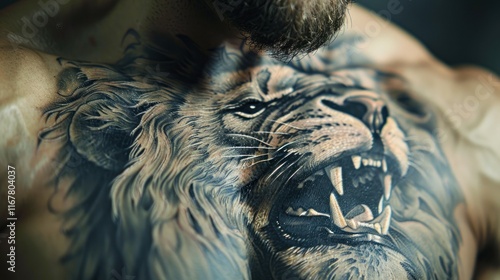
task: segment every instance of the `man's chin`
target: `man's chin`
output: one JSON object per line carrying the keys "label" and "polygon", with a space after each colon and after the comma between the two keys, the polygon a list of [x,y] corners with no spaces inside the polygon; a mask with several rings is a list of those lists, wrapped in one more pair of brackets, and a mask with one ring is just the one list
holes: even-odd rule
{"label": "man's chin", "polygon": [[258,50],[264,49],[269,51],[275,56],[286,59],[294,56],[311,52],[328,43],[339,30],[343,24],[349,0],[314,0],[308,1],[292,0],[219,0],[216,9],[224,8],[224,18],[248,36],[250,45]]}

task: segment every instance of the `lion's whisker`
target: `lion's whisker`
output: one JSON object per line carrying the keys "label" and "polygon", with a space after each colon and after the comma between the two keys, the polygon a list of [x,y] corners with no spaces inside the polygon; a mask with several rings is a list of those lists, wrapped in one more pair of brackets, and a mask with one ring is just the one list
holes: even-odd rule
{"label": "lion's whisker", "polygon": [[270,161],[274,159],[275,158],[270,158],[268,159],[261,160],[253,163],[248,167],[252,167],[258,164]]}
{"label": "lion's whisker", "polygon": [[223,150],[240,149],[261,149],[270,150],[274,150],[277,148],[271,147],[265,147],[249,146],[236,146],[232,147],[227,147],[220,149]]}
{"label": "lion's whisker", "polygon": [[236,136],[240,137],[247,138],[254,140],[266,145],[267,146],[273,147],[272,146],[272,145],[266,142],[255,137],[243,134],[227,134],[227,136]]}
{"label": "lion's whisker", "polygon": [[266,134],[270,134],[285,135],[291,135],[291,133],[280,132],[264,131],[256,131],[252,133]]}
{"label": "lion's whisker", "polygon": [[275,152],[277,153],[281,151],[286,147],[291,145],[297,143],[297,141],[292,141],[278,148]]}
{"label": "lion's whisker", "polygon": [[291,155],[293,155],[293,153],[288,153],[280,159],[276,164],[279,164],[283,161],[288,157]]}
{"label": "lion's whisker", "polygon": [[292,125],[288,124],[275,120],[269,120],[269,121],[277,123],[283,125],[293,128],[297,130],[305,130],[307,129],[297,127]]}
{"label": "lion's whisker", "polygon": [[272,184],[279,178],[289,170],[293,167],[292,166],[297,162],[294,162],[294,163],[288,166],[278,174],[270,184]]}
{"label": "lion's whisker", "polygon": [[249,159],[256,158],[261,156],[263,155],[256,155],[258,156],[250,155],[230,155],[226,156],[221,156],[221,158],[237,158],[246,157],[245,161],[247,159]]}
{"label": "lion's whisker", "polygon": [[[250,167],[251,167],[257,164],[273,160],[275,159],[275,157],[271,157],[271,158],[263,160],[256,162],[249,166]],[[279,160],[276,164],[279,164],[283,162],[288,156],[293,155],[289,153],[290,154],[287,154]],[[276,170],[280,168],[283,166],[278,167],[275,171],[278,171]],[[270,175],[266,177],[268,177],[268,178],[272,175]],[[268,155],[270,154],[266,154],[264,155]]]}
{"label": "lion's whisker", "polygon": [[285,186],[303,167],[304,166],[300,166],[289,178],[285,183]]}
{"label": "lion's whisker", "polygon": [[241,160],[244,161],[245,161],[258,158],[263,156],[267,156],[269,154],[260,154],[262,155],[258,155],[250,157],[243,159]]}
{"label": "lion's whisker", "polygon": [[276,172],[286,164],[286,162],[284,162],[276,168],[268,177],[269,178],[273,176]]}
{"label": "lion's whisker", "polygon": [[[270,184],[272,184],[280,177],[293,167],[297,162],[302,159],[303,155],[301,155],[301,156],[288,166],[277,175]],[[275,172],[276,171],[282,166],[287,162],[284,162],[284,163],[280,165],[280,167],[279,167],[274,171],[267,177],[272,177]]]}
{"label": "lion's whisker", "polygon": [[[275,181],[289,169],[301,158],[297,159],[297,160],[290,164],[276,176],[270,184],[274,183],[274,181]],[[284,166],[287,162],[286,161],[282,163],[269,175],[268,175],[266,180],[270,179],[276,172]],[[281,159],[277,164],[279,164],[279,162],[282,162],[285,157]],[[290,155],[289,153],[288,155]]]}
{"label": "lion's whisker", "polygon": [[226,155],[224,156],[220,156],[223,158],[233,158],[246,157],[250,157],[253,155]]}
{"label": "lion's whisker", "polygon": [[[203,110],[201,110],[197,109],[199,110],[192,109],[191,111],[191,109],[187,110],[181,110],[181,112],[196,113],[209,113],[205,111],[204,110],[210,111],[211,110],[216,110],[221,108],[219,107],[220,108],[214,107],[203,107]],[[209,112],[211,113],[213,111]]]}
{"label": "lion's whisker", "polygon": [[292,141],[282,146],[275,151],[275,153],[278,153],[284,150],[285,147],[295,144],[299,144],[306,143],[306,141],[302,141],[294,140],[296,141]]}

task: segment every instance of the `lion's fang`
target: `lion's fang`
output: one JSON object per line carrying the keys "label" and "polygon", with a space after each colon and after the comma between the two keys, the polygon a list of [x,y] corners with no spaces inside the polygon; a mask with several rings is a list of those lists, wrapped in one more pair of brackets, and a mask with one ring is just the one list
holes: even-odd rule
{"label": "lion's fang", "polygon": [[384,195],[386,200],[389,200],[391,194],[392,184],[392,175],[386,175],[384,178]]}
{"label": "lion's fang", "polygon": [[392,212],[392,210],[390,206],[386,206],[386,207],[381,215],[382,216],[382,220],[380,222],[382,229],[382,234],[386,235],[388,232],[391,218]]}
{"label": "lion's fang", "polygon": [[342,167],[336,167],[331,169],[327,172],[332,184],[337,192],[341,195],[345,194],[344,193],[342,175]]}
{"label": "lion's fang", "polygon": [[378,213],[379,215],[382,211],[384,201],[384,197],[383,195],[380,199],[378,207]]}
{"label": "lion's fang", "polygon": [[[384,209],[380,215],[372,222],[375,227],[375,228],[379,234],[381,234],[386,235],[388,232],[390,224],[392,214],[392,210],[391,206],[387,205]],[[380,229],[380,233],[379,231],[378,229]]]}
{"label": "lion's fang", "polygon": [[331,217],[335,225],[341,228],[345,228],[347,225],[346,221],[341,211],[341,209],[334,194],[332,192],[330,195],[330,207]]}

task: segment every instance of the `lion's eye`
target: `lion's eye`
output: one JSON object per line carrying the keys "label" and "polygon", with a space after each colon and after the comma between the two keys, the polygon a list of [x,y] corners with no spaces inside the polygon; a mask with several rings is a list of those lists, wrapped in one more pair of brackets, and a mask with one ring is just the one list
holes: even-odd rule
{"label": "lion's eye", "polygon": [[263,112],[264,111],[266,107],[266,103],[256,100],[250,100],[235,108],[235,113],[243,117],[248,118],[252,118],[257,116]]}

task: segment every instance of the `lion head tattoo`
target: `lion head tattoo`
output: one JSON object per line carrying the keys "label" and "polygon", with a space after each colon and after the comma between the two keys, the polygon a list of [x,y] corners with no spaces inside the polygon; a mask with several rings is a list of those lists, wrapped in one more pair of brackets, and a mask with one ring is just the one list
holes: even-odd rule
{"label": "lion head tattoo", "polygon": [[420,104],[409,92],[402,78],[370,68],[338,67],[326,60],[327,55],[339,55],[337,42],[314,56],[284,63],[230,46],[222,46],[207,55],[186,38],[180,37],[153,45],[130,44],[123,59],[113,66],[60,60],[65,69],[59,76],[60,100],[44,111],[50,126],[40,134],[41,145],[59,143],[61,167],[55,181],[71,177],[69,195],[76,201],[71,209],[53,210],[64,219],[64,233],[72,243],[62,262],[73,268],[78,279],[108,279],[115,268],[141,279],[439,279],[457,277],[456,257],[461,238],[452,212],[462,199],[435,134],[435,118],[430,108]]}

